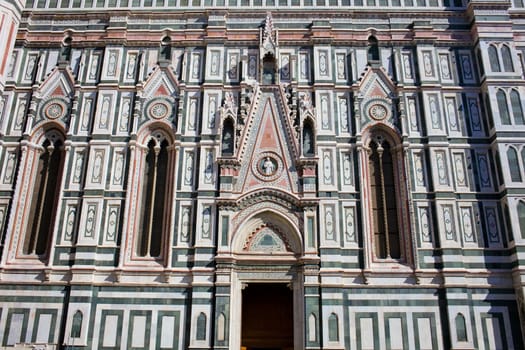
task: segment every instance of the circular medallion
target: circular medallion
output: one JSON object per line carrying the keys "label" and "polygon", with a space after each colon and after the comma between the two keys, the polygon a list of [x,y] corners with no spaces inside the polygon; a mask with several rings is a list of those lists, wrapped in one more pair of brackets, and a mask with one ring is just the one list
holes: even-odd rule
{"label": "circular medallion", "polygon": [[45,118],[50,119],[56,119],[60,118],[64,116],[66,112],[66,108],[65,104],[61,101],[57,101],[55,100],[49,102],[44,106],[43,111]]}
{"label": "circular medallion", "polygon": [[171,114],[171,106],[165,101],[157,101],[152,103],[151,103],[148,109],[148,114],[151,118],[156,119],[161,119],[165,118]]}
{"label": "circular medallion", "polygon": [[264,181],[272,181],[278,178],[282,172],[283,166],[282,162],[279,157],[275,154],[271,152],[262,152],[252,166],[252,170],[258,178]]}
{"label": "circular medallion", "polygon": [[372,118],[377,120],[381,120],[387,117],[388,112],[385,106],[384,106],[380,104],[373,104],[369,109],[369,114]]}

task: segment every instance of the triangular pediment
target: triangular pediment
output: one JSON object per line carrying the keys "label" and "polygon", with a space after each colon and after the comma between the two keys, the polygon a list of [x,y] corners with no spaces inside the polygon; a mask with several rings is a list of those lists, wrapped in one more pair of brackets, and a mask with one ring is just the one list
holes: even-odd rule
{"label": "triangular pediment", "polygon": [[55,67],[51,72],[41,84],[37,92],[37,96],[41,99],[62,98],[68,100],[72,99],[74,83],[75,80],[71,71],[69,67],[63,68],[59,67]]}
{"label": "triangular pediment", "polygon": [[385,70],[381,67],[376,67],[368,66],[363,73],[361,78],[358,83],[359,87],[359,95],[364,97],[371,98],[376,98],[391,99],[392,95],[396,89],[394,82],[390,78]]}
{"label": "triangular pediment", "polygon": [[141,97],[147,99],[161,97],[175,97],[179,94],[178,82],[176,77],[171,66],[163,67],[158,66],[154,70],[143,84],[143,88],[142,90]]}
{"label": "triangular pediment", "polygon": [[395,103],[393,101],[396,96],[396,87],[394,83],[383,68],[379,66],[368,66],[358,83],[358,94],[360,105],[360,109],[358,122],[360,123],[359,128],[362,129],[368,126],[380,123],[397,130],[399,127],[399,121]]}
{"label": "triangular pediment", "polygon": [[283,108],[279,108],[280,94],[272,90],[259,93],[258,107],[252,113],[247,124],[249,126],[242,135],[241,149],[239,155],[243,160],[237,181],[236,190],[240,193],[252,192],[264,188],[274,188],[289,193],[298,193],[298,175],[294,165],[297,157],[297,142],[291,128],[290,121]]}

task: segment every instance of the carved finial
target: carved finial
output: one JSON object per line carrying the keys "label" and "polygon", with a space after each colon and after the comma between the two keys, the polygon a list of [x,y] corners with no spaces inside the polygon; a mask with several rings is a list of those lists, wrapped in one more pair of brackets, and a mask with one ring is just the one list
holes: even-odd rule
{"label": "carved finial", "polygon": [[265,20],[265,24],[263,36],[263,40],[266,42],[268,40],[273,44],[275,45],[274,36],[274,31],[273,20],[271,12],[267,12],[266,18]]}

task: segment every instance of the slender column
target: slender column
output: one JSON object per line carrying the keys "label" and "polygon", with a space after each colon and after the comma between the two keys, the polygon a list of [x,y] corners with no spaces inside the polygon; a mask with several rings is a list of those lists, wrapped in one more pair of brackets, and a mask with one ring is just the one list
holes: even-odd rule
{"label": "slender column", "polygon": [[147,235],[146,246],[146,255],[150,257],[151,251],[151,239],[153,223],[153,217],[155,209],[156,184],[157,180],[157,170],[158,156],[160,152],[160,146],[155,144],[154,149],[155,154],[153,166],[152,183],[150,198],[149,199],[151,204],[149,210],[148,225],[148,229],[146,233],[142,233]]}
{"label": "slender column", "polygon": [[386,198],[384,179],[383,164],[382,157],[384,149],[379,143],[377,150],[379,157],[379,168],[381,179],[381,194],[382,198],[383,216],[385,232],[385,242],[386,248],[387,258],[390,258],[389,232],[388,227],[388,218]]}

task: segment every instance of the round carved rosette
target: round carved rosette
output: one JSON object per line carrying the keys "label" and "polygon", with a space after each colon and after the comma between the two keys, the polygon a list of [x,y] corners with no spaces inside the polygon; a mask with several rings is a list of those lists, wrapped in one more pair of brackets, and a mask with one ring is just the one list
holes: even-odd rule
{"label": "round carved rosette", "polygon": [[376,119],[381,120],[385,118],[387,114],[387,112],[385,107],[379,104],[375,104],[377,105],[372,105],[369,110],[369,113],[372,118]]}
{"label": "round carved rosette", "polygon": [[44,105],[42,109],[44,118],[53,120],[56,119],[61,118],[66,114],[67,108],[66,104],[63,101],[59,100],[51,100]]}
{"label": "round carved rosette", "polygon": [[165,118],[171,115],[172,110],[172,106],[171,105],[168,101],[162,100],[155,100],[148,104],[149,105],[147,109],[147,114],[150,118],[158,120],[161,119]]}

